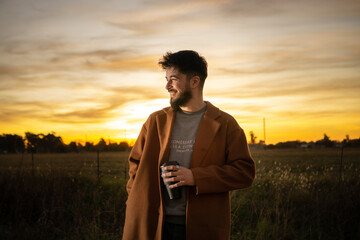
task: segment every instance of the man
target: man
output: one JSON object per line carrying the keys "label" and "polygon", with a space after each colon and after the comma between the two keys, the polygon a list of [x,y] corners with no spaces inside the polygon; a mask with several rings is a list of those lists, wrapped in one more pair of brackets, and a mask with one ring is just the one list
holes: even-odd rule
{"label": "man", "polygon": [[[165,108],[150,115],[144,124],[129,157],[130,168],[129,172],[130,178],[127,184],[128,198],[123,236],[123,240],[159,240],[178,239],[197,240],[201,239],[212,240],[223,240],[230,239],[230,206],[229,191],[249,187],[252,183],[255,176],[255,166],[250,154],[244,132],[233,117],[217,108],[210,103],[203,100],[203,88],[207,73],[207,61],[195,51],[180,51],[175,53],[168,53],[158,62],[166,72],[166,89],[169,93],[171,107]],[[171,188],[181,188],[182,194],[181,199],[170,199],[164,187],[164,183],[171,182]],[[160,166],[169,161],[179,161],[180,167],[174,165],[162,168],[169,173],[161,174]]]}

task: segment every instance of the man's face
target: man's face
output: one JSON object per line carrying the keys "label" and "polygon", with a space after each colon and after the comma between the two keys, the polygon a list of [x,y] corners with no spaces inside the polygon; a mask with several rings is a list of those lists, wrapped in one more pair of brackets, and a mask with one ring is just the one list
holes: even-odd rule
{"label": "man's face", "polygon": [[172,67],[166,69],[166,77],[167,83],[165,88],[170,94],[170,103],[173,109],[175,110],[179,110],[180,106],[181,106],[185,105],[192,97],[192,93],[191,95],[189,80],[188,82],[186,75],[179,72],[176,68]]}

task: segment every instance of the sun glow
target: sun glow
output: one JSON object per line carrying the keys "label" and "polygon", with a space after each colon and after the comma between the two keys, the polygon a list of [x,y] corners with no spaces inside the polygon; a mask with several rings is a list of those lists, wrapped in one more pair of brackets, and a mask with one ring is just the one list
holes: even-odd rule
{"label": "sun glow", "polygon": [[234,116],[247,135],[252,130],[259,139],[263,139],[263,118],[267,125],[266,143],[293,140],[319,140],[325,133],[334,140],[342,140],[347,134],[352,138],[360,137],[360,76],[359,67],[360,32],[359,28],[360,6],[356,1],[332,1],[328,3],[304,1],[266,1],[261,8],[251,1],[200,1],[196,2],[160,1],[112,1],[105,5],[91,0],[86,6],[78,1],[49,1],[45,4],[22,0],[14,1],[2,1],[0,12],[0,133],[24,135],[27,131],[46,134],[53,131],[67,142],[74,141],[84,142],[88,140],[96,143],[101,138],[117,141],[137,138],[143,123],[151,113],[169,105],[169,96],[165,89],[165,75],[157,63],[164,53],[193,48],[207,59],[209,68],[204,90],[204,99]]}
{"label": "sun glow", "polygon": [[121,110],[118,111],[119,113],[117,117],[114,117],[114,119],[104,123],[104,127],[110,130],[110,129],[121,130],[126,131],[126,137],[133,139],[137,137],[140,131],[142,125],[146,120],[149,115],[153,112],[161,109],[168,105],[168,99],[155,99],[150,101],[137,100],[139,101],[130,102],[124,105]]}

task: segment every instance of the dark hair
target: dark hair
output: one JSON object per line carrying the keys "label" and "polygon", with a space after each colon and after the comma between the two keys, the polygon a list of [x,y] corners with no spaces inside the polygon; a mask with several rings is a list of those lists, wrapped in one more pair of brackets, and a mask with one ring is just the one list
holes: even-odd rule
{"label": "dark hair", "polygon": [[200,56],[196,51],[188,50],[185,50],[174,53],[168,52],[164,55],[162,59],[159,60],[158,64],[162,66],[163,69],[174,67],[178,69],[182,73],[186,75],[188,79],[194,76],[198,76],[200,79],[200,84],[201,88],[203,88],[205,80],[207,77],[207,63],[204,57]]}

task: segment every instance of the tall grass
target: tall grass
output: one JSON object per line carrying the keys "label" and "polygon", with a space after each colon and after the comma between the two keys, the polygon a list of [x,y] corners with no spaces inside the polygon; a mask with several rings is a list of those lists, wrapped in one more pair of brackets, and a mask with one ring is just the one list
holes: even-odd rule
{"label": "tall grass", "polygon": [[290,150],[259,151],[253,155],[257,162],[257,176],[252,188],[232,192],[232,239],[338,239],[360,239],[360,161],[359,150],[347,149],[347,156],[342,166],[340,160],[339,149],[324,150],[298,151]]}
{"label": "tall grass", "polygon": [[0,155],[0,239],[121,239],[125,210],[125,203],[127,196],[125,188],[127,169],[126,161],[128,153],[119,152],[115,153],[100,153],[100,179],[98,175],[97,157],[96,153],[46,154],[34,154],[34,169],[31,160],[31,154],[17,155]]}
{"label": "tall grass", "polygon": [[2,173],[0,180],[0,191],[3,195],[0,199],[0,209],[1,213],[0,224],[0,239],[119,239],[121,236],[125,210],[125,203],[127,195],[124,186],[124,182],[118,183],[107,181],[98,182],[96,178],[84,175],[71,177],[63,172],[48,172],[44,174],[37,174],[33,175],[27,172],[13,174],[8,171]]}
{"label": "tall grass", "polygon": [[[232,239],[360,239],[360,149],[345,149],[342,166],[340,162],[340,149],[316,149],[314,150],[254,150],[252,153],[257,165],[256,180],[251,188],[231,192],[232,210]],[[0,155],[0,239],[121,239],[127,195],[125,189],[127,167],[126,163],[127,153],[100,153],[100,166],[101,178],[98,180],[96,153],[86,154],[41,154],[35,155],[34,173],[31,169],[31,158],[27,155]]]}

